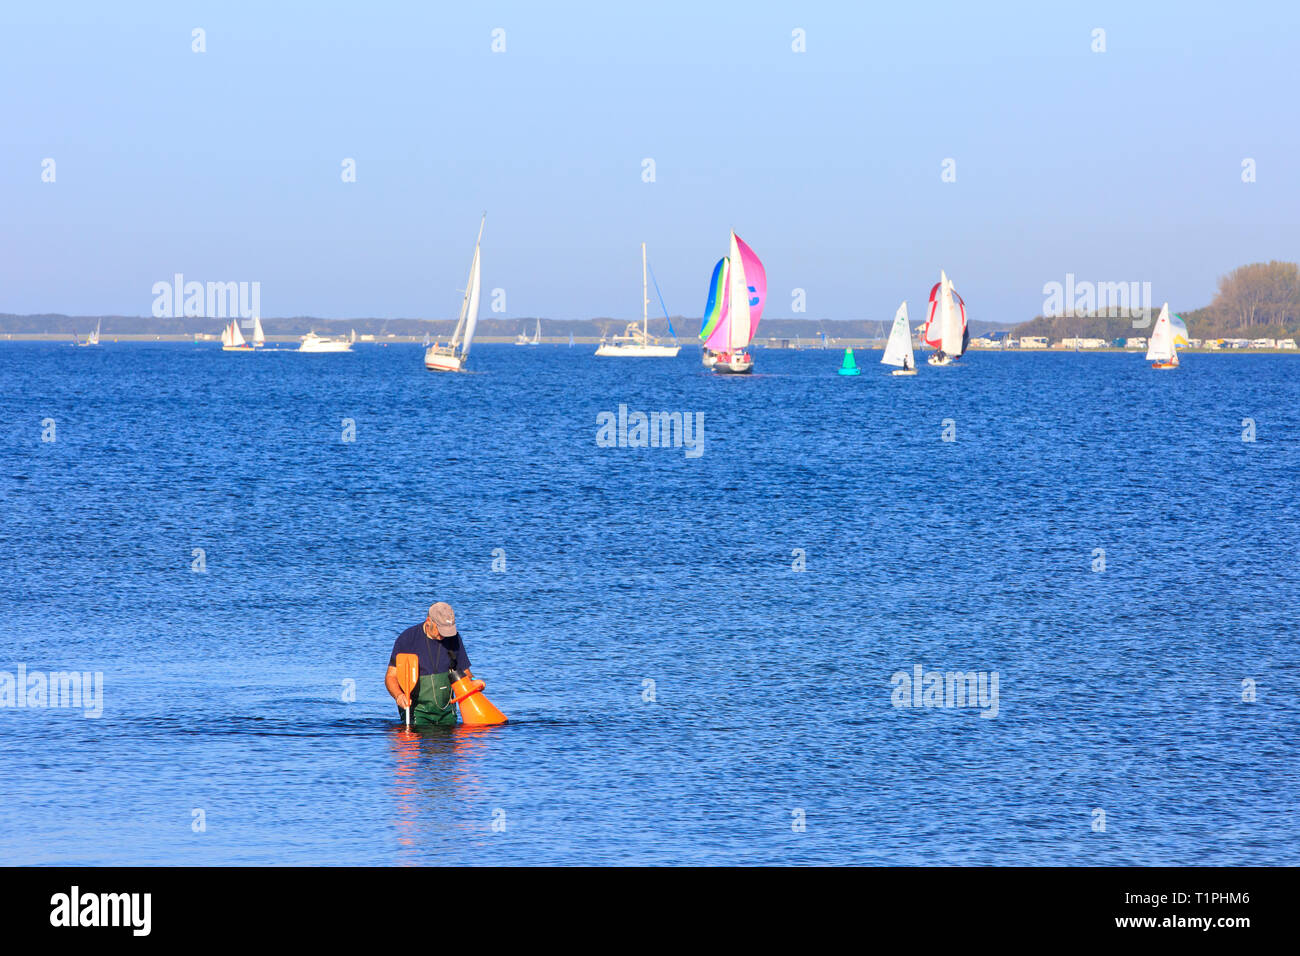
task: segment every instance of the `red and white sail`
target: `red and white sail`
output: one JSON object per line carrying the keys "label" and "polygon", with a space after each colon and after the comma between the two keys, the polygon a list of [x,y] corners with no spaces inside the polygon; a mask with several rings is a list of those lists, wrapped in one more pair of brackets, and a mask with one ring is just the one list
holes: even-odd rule
{"label": "red and white sail", "polygon": [[235,347],[243,347],[247,344],[238,326],[237,320],[232,318],[223,331],[221,339],[223,346],[228,348]]}
{"label": "red and white sail", "polygon": [[964,301],[956,291],[945,273],[941,271],[941,280],[931,289],[926,323],[924,327],[923,338],[926,344],[954,358],[963,354],[967,337],[967,317]]}

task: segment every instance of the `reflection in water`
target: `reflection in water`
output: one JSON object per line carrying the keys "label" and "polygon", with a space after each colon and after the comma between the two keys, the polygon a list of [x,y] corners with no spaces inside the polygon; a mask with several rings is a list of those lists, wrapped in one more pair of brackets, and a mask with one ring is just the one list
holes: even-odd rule
{"label": "reflection in water", "polygon": [[428,856],[430,848],[443,845],[447,836],[469,829],[452,812],[463,807],[470,793],[479,788],[480,782],[475,769],[478,757],[488,741],[482,735],[491,732],[492,727],[456,726],[407,730],[399,723],[389,733],[390,749],[395,759],[393,792],[396,800],[396,822],[399,863],[412,866]]}

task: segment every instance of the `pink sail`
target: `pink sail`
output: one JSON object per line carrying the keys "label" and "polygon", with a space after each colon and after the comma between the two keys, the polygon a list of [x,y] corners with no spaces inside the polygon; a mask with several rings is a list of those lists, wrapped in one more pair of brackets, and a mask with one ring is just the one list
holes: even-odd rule
{"label": "pink sail", "polygon": [[755,338],[766,297],[766,279],[765,270],[760,260],[749,246],[737,235],[736,240],[743,264],[746,282],[750,291],[750,308],[751,320],[750,339]]}

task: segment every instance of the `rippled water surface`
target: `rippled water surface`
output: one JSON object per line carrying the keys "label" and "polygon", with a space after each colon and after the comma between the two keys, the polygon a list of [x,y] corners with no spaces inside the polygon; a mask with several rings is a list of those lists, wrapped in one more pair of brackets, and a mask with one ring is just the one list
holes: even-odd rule
{"label": "rippled water surface", "polygon": [[[224,354],[211,345],[0,345],[0,670],[103,672],[104,710],[0,707],[0,863],[578,863],[1300,864],[1297,667],[1300,358],[1192,354],[1175,373],[1155,373],[1135,354],[972,354],[958,367],[894,379],[863,352],[861,377],[839,378],[837,351],[761,352],[752,379],[712,377],[688,350],[675,360],[595,360],[591,348],[479,346],[472,376],[429,375],[415,346],[358,346],[352,355]],[[381,682],[393,638],[435,599],[453,603],[475,668],[509,725],[405,735]],[[704,413],[704,450],[598,448],[596,415],[619,407]],[[998,672],[997,708],[894,707],[892,674],[922,670]],[[43,419],[53,419],[57,441],[42,442]]]}

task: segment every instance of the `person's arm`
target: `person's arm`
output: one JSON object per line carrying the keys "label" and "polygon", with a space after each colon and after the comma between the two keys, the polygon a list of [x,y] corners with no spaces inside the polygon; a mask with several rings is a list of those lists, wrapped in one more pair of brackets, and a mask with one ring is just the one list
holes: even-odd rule
{"label": "person's arm", "polygon": [[411,699],[402,693],[402,686],[398,682],[398,669],[395,667],[389,667],[389,672],[383,676],[383,683],[398,704],[399,708],[407,709],[411,705]]}
{"label": "person's arm", "polygon": [[389,664],[385,677],[385,687],[400,707],[404,709],[411,706],[410,698],[402,692],[397,676],[396,662],[401,640],[400,634],[398,638],[394,643],[390,656]]}
{"label": "person's arm", "polygon": [[390,665],[387,670],[385,678],[385,685],[387,690],[394,699],[399,707],[404,709],[411,706],[411,702],[408,696],[402,692],[398,680],[396,667]]}
{"label": "person's arm", "polygon": [[463,638],[458,635],[457,638],[458,642],[457,661],[461,672],[463,676],[471,680],[475,679],[470,669],[471,666],[467,650],[466,650]]}

